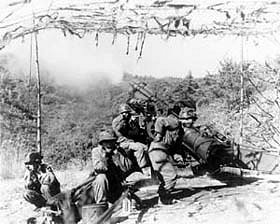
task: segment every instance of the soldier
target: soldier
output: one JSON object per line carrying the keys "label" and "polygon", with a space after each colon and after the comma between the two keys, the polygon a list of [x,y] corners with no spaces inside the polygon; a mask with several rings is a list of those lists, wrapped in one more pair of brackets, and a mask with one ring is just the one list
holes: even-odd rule
{"label": "soldier", "polygon": [[204,136],[210,137],[214,137],[216,136],[221,138],[221,141],[226,141],[225,137],[223,136],[218,132],[209,126],[206,125],[194,126],[195,121],[197,120],[196,107],[194,102],[188,102],[185,106],[180,112],[179,117],[183,127],[184,127],[185,130],[190,129],[196,129]]}
{"label": "soldier", "polygon": [[171,192],[175,186],[177,177],[176,171],[172,164],[172,157],[175,152],[177,147],[179,147],[181,140],[182,135],[183,137],[183,131],[180,123],[177,117],[180,110],[180,108],[176,106],[168,110],[168,117],[160,117],[156,120],[155,125],[155,131],[156,135],[153,142],[151,144],[149,150],[149,155],[153,168],[159,179],[160,183],[158,191],[159,195],[159,202],[163,204],[171,204],[177,202],[171,197]]}
{"label": "soldier", "polygon": [[62,211],[64,223],[71,224],[77,223],[81,220],[83,212],[82,211],[82,207],[86,205],[97,204],[103,209],[103,213],[107,209],[109,204],[113,204],[121,195],[123,191],[122,182],[131,169],[131,163],[129,159],[121,155],[117,149],[116,141],[117,139],[112,131],[107,130],[100,132],[98,146],[92,149],[92,161],[93,169],[87,180],[77,188],[67,192],[67,191],[56,197],[50,202],[59,206]]}
{"label": "soldier", "polygon": [[46,164],[41,164],[41,177],[40,179],[41,187],[40,189],[45,198],[48,200],[53,196],[56,195],[61,192],[60,188],[60,184],[56,177],[52,168],[52,167]]}
{"label": "soldier", "polygon": [[57,179],[50,166],[46,165],[47,164],[42,164],[42,156],[36,152],[32,152],[27,155],[27,159],[25,163],[26,168],[26,172],[24,176],[25,188],[24,196],[25,200],[33,204],[38,208],[40,208],[47,205],[47,200],[56,194],[60,193],[60,184]]}
{"label": "soldier", "polygon": [[[98,204],[107,203],[114,203],[120,196],[122,192],[122,186],[123,174],[121,168],[116,164],[120,164],[116,160],[115,156],[116,146],[116,138],[112,132],[108,131],[101,131],[99,137],[99,145],[92,149],[92,157],[93,171],[92,175],[96,176],[95,180],[92,183],[91,188],[84,192],[79,203],[81,205],[85,205],[94,203]],[[127,168],[127,171],[130,167],[130,164],[128,160]]]}
{"label": "soldier", "polygon": [[118,116],[114,119],[112,123],[112,127],[115,133],[118,138],[118,144],[119,142],[121,148],[123,148],[126,152],[130,159],[136,163],[143,173],[144,175],[149,176],[150,176],[149,164],[148,161],[146,153],[147,149],[147,146],[142,143],[137,141],[139,136],[140,136],[139,129],[135,123],[131,120],[131,113],[132,111],[130,107],[126,104],[121,104],[119,108],[119,116]]}
{"label": "soldier", "polygon": [[187,105],[189,106],[185,106],[180,112],[179,117],[183,127],[186,128],[194,128],[194,124],[197,119],[196,108],[196,107],[192,105]]}
{"label": "soldier", "polygon": [[[231,142],[226,139],[226,137],[210,127],[206,125],[194,126],[194,124],[197,119],[196,110],[195,106],[189,105],[181,111],[179,117],[185,132],[184,141],[185,143],[189,142],[190,147],[202,147],[196,150],[200,152],[200,157],[195,158],[201,163],[192,167],[194,174],[203,174],[208,171],[212,172],[216,170],[223,165],[228,165],[246,168],[246,166],[243,162],[239,160],[235,153],[236,151],[238,154],[238,149],[235,149]],[[195,157],[198,155],[193,155],[191,156]],[[191,135],[193,137],[187,137]]]}

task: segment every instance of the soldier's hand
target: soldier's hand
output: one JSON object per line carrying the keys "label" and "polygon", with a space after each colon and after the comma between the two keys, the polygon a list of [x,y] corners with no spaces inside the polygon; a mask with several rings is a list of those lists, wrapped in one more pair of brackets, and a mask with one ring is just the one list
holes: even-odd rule
{"label": "soldier's hand", "polygon": [[32,171],[32,167],[29,165],[25,165],[25,168],[29,171],[31,172]]}
{"label": "soldier's hand", "polygon": [[53,170],[51,166],[49,165],[47,165],[46,170],[48,172],[54,173],[53,172]]}
{"label": "soldier's hand", "polygon": [[162,135],[159,133],[157,133],[154,139],[154,142],[158,142],[162,140]]}

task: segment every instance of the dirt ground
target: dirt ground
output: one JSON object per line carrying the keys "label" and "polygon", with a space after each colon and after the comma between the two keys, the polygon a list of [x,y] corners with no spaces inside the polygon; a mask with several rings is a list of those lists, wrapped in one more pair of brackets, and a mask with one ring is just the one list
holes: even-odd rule
{"label": "dirt ground", "polygon": [[[178,224],[207,223],[236,223],[240,224],[245,223],[268,223],[280,223],[280,176],[275,175],[265,177],[264,179],[252,180],[251,183],[245,182],[241,183],[233,179],[229,179],[230,185],[208,176],[203,176],[197,177],[187,176],[179,179],[173,196],[179,200],[177,204],[160,206],[157,203],[156,185],[147,187],[142,187],[138,193],[146,207],[140,211],[132,212],[127,219],[122,222],[124,224],[147,223],[174,223]],[[23,182],[21,178],[10,180],[1,180],[0,187],[0,223],[7,224],[21,224],[26,223],[27,218],[34,216],[38,214],[34,209],[34,207],[23,200],[22,196]],[[77,171],[59,172],[57,175],[62,184],[63,189],[68,189],[76,185],[87,176],[87,172]]]}

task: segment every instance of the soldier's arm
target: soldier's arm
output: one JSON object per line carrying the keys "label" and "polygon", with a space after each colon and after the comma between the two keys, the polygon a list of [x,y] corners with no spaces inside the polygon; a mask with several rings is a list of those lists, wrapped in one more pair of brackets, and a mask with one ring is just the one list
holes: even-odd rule
{"label": "soldier's arm", "polygon": [[[47,170],[46,173],[44,177],[41,182],[42,182],[42,185],[52,185],[55,181],[56,183],[56,177],[54,173],[52,172],[54,171],[51,171]],[[47,168],[48,170],[49,166],[47,166]]]}
{"label": "soldier's arm", "polygon": [[155,136],[154,141],[157,142],[161,141],[163,136],[164,136],[166,123],[165,118],[161,117],[157,118],[157,119],[155,123]]}
{"label": "soldier's arm", "polygon": [[26,189],[28,189],[32,190],[38,185],[40,185],[39,179],[35,173],[34,172],[34,171],[27,170],[24,176],[24,185]]}
{"label": "soldier's arm", "polygon": [[113,130],[118,138],[123,137],[125,137],[122,132],[123,129],[125,125],[125,121],[117,117],[117,118],[113,120],[112,125]]}
{"label": "soldier's arm", "polygon": [[93,167],[96,173],[105,173],[108,169],[107,159],[106,157],[101,155],[98,151],[97,149],[93,149],[92,152],[92,161]]}
{"label": "soldier's arm", "polygon": [[27,170],[25,173],[24,178],[24,184],[25,188],[29,189],[29,187],[30,187],[32,183],[31,178],[31,171]]}

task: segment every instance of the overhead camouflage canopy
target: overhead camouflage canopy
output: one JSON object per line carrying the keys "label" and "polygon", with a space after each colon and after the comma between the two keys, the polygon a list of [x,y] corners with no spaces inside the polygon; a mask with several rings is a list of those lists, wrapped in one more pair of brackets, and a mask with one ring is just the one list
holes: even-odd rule
{"label": "overhead camouflage canopy", "polygon": [[279,18],[280,10],[280,2],[276,1],[241,1],[209,0],[102,0],[2,0],[0,4],[0,47],[3,48],[7,43],[13,39],[27,35],[36,31],[55,28],[61,30],[66,34],[67,32],[82,37],[89,32],[96,32],[97,34],[102,32],[115,34],[119,33],[128,35],[138,33],[141,40],[147,34],[157,34],[171,36],[183,35],[184,36],[192,36],[200,34],[209,35],[222,35],[233,34],[238,35],[243,34],[248,35],[267,34],[279,31],[280,22]]}

